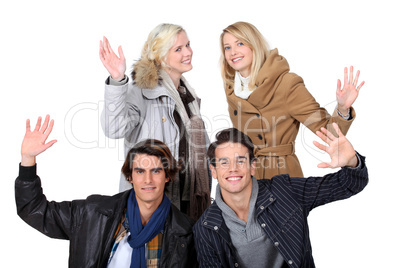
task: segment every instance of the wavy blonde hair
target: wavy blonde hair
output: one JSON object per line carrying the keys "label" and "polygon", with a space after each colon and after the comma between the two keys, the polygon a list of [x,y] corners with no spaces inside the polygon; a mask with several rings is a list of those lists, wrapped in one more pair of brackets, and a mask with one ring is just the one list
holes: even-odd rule
{"label": "wavy blonde hair", "polygon": [[187,33],[180,25],[162,23],[157,26],[150,32],[141,52],[141,58],[134,64],[131,76],[139,88],[155,88],[158,84],[160,69],[168,67],[166,60],[168,52],[175,43],[177,39],[177,35],[181,32]]}
{"label": "wavy blonde hair", "polygon": [[225,51],[224,47],[223,38],[226,33],[230,33],[245,45],[249,47],[252,51],[253,57],[250,74],[249,87],[251,90],[255,88],[256,79],[259,71],[266,60],[269,54],[270,50],[268,43],[262,35],[255,26],[247,22],[237,22],[225,28],[220,36],[220,40],[221,54],[220,58],[221,72],[225,88],[234,86],[234,81],[235,71],[228,63],[225,58]]}
{"label": "wavy blonde hair", "polygon": [[141,53],[141,59],[153,61],[158,65],[164,67],[167,55],[170,49],[174,44],[176,42],[177,36],[181,31],[186,32],[180,25],[162,23],[155,27],[150,33],[146,42],[145,43]]}

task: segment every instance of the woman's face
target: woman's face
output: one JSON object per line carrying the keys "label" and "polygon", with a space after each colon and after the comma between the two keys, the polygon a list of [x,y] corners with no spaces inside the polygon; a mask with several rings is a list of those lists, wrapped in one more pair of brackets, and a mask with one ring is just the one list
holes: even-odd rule
{"label": "woman's face", "polygon": [[165,69],[169,74],[171,76],[180,77],[184,73],[191,70],[192,66],[191,61],[193,52],[190,46],[190,41],[189,41],[185,32],[183,30],[177,34],[177,38],[175,43],[170,49],[168,53],[166,59],[165,63],[169,66]]}
{"label": "woman's face", "polygon": [[253,53],[249,46],[245,45],[233,35],[229,33],[225,33],[223,37],[223,46],[225,55],[225,59],[232,68],[240,73],[243,77],[247,77],[250,75],[251,67],[253,59]]}

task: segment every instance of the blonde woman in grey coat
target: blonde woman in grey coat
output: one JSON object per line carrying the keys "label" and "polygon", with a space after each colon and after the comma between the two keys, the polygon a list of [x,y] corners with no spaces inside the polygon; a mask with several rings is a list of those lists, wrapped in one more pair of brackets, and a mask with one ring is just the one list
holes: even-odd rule
{"label": "blonde woman in grey coat", "polygon": [[[118,56],[114,53],[106,36],[100,43],[99,57],[110,75],[106,80],[105,91],[105,104],[101,117],[102,129],[107,137],[115,139],[125,138],[125,154],[139,141],[150,138],[159,140],[167,144],[176,159],[182,162],[182,169],[167,188],[167,195],[175,206],[195,220],[199,218],[210,202],[210,193],[208,165],[205,155],[209,142],[200,113],[200,100],[193,89],[182,75],[192,69],[192,51],[189,40],[185,31],[181,26],[170,24],[160,24],[150,32],[142,50],[141,57],[134,65],[130,80],[125,74],[126,68],[126,60],[121,46],[118,47]],[[122,175],[120,181],[120,191],[124,191],[131,186]]]}

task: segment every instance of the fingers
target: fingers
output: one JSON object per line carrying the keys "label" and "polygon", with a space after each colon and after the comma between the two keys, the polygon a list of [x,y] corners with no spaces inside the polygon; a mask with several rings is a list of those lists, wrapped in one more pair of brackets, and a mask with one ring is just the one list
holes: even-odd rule
{"label": "fingers", "polygon": [[26,132],[30,132],[31,130],[30,125],[30,121],[28,118],[26,121]]}
{"label": "fingers", "polygon": [[50,117],[49,115],[46,115],[45,120],[40,129],[39,132],[44,133],[45,133],[46,129],[48,128]]}
{"label": "fingers", "polygon": [[41,125],[42,117],[38,117],[38,118],[34,131],[39,131]]}
{"label": "fingers", "polygon": [[118,50],[119,58],[121,59],[125,59],[121,45],[120,47],[119,45]]}
{"label": "fingers", "polygon": [[349,84],[352,84],[353,82],[353,66],[350,66],[349,77]]}
{"label": "fingers", "polygon": [[344,87],[348,82],[348,70],[346,66],[344,69]]}
{"label": "fingers", "polygon": [[[344,135],[340,129],[337,123],[334,123],[332,124],[339,138],[344,136]],[[337,138],[333,136],[332,133],[329,132],[329,134],[330,134],[335,138]]]}
{"label": "fingers", "polygon": [[320,168],[327,168],[331,167],[329,163],[321,162],[323,163],[318,164],[317,167]]}
{"label": "fingers", "polygon": [[357,89],[357,91],[360,91],[361,87],[365,84],[365,81],[363,81],[359,86]]}
{"label": "fingers", "polygon": [[54,121],[53,118],[50,122],[50,123],[44,134],[45,134],[45,135],[46,140],[52,131],[54,125]]}
{"label": "fingers", "polygon": [[326,152],[327,148],[328,147],[316,141],[313,141],[313,143],[318,149]]}
{"label": "fingers", "polygon": [[337,92],[340,92],[341,90],[341,82],[338,78],[337,83]]}

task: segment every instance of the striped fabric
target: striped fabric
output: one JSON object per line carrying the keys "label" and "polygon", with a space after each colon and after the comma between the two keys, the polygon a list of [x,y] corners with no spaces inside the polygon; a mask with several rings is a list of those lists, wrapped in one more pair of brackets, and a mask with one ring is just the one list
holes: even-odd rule
{"label": "striped fabric", "polygon": [[[312,255],[307,218],[310,211],[315,207],[338,200],[346,199],[361,191],[368,184],[368,174],[363,157],[359,155],[360,166],[354,169],[350,168],[342,168],[339,172],[320,177],[298,178],[291,178],[287,175],[280,175],[268,180],[258,180],[259,186],[259,191],[256,203],[257,220],[272,242],[284,258],[289,267],[315,267]],[[200,267],[239,267],[236,250],[232,245],[228,229],[222,217],[221,211],[214,202],[204,213],[193,229],[195,238],[195,243]]]}

